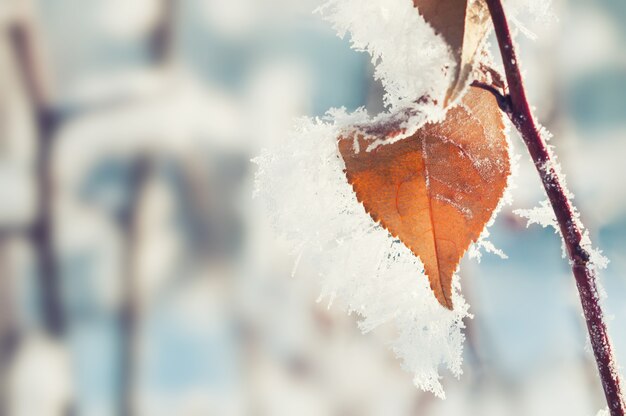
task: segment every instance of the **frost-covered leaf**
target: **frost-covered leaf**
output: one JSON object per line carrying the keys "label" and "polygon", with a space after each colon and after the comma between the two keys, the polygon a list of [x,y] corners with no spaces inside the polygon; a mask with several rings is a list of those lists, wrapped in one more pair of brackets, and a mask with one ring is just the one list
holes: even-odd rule
{"label": "frost-covered leaf", "polygon": [[[321,283],[320,302],[359,316],[359,329],[365,332],[375,332],[382,337],[406,370],[411,373],[415,386],[445,398],[440,371],[445,368],[458,378],[461,373],[464,319],[469,319],[468,306],[462,295],[458,275],[453,278],[453,311],[443,308],[433,296],[421,262],[406,246],[389,236],[388,230],[376,225],[357,200],[344,172],[345,165],[338,150],[337,137],[352,126],[388,122],[387,115],[376,116],[373,121],[363,109],[349,114],[342,110],[332,110],[321,119],[298,119],[294,131],[253,160],[258,166],[255,195],[266,208],[264,214],[287,243],[294,255],[294,263],[299,263],[294,275],[301,278],[310,275]],[[412,132],[412,127],[397,123]]]}
{"label": "frost-covered leaf", "polygon": [[423,17],[446,42],[449,46],[456,62],[456,66],[451,83],[445,97],[445,105],[452,103],[463,94],[469,82],[470,76],[474,68],[477,56],[490,27],[489,13],[484,0],[412,0],[415,6]]}
{"label": "frost-covered leaf", "polygon": [[477,240],[503,195],[510,172],[509,154],[502,118],[496,102],[491,94],[478,88],[471,88],[460,105],[449,110],[445,120],[437,124],[427,124],[410,137],[390,144],[381,145],[368,152],[371,142],[391,138],[402,133],[394,124],[361,126],[340,136],[338,146],[345,162],[347,179],[368,213],[394,236],[398,238],[422,261],[432,289],[439,303],[452,310],[452,279],[461,258],[471,243]]}

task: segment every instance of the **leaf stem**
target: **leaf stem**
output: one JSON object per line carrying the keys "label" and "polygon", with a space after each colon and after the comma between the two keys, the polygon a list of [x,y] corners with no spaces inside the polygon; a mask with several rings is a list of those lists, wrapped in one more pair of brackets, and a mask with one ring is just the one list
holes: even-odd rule
{"label": "leaf stem", "polygon": [[595,272],[588,252],[582,244],[582,226],[578,220],[567,193],[562,185],[545,141],[541,134],[533,117],[526,95],[510,30],[501,0],[486,0],[494,26],[503,62],[510,95],[510,110],[508,114],[512,122],[518,130],[530,153],[552,206],[562,234],[575,278],[594,354],[611,416],[625,416],[626,406],[621,391],[620,380],[598,294]]}
{"label": "leaf stem", "polygon": [[500,109],[507,114],[510,114],[511,108],[510,96],[502,94],[497,88],[492,85],[487,84],[479,81],[472,81],[471,85],[485,90],[491,93],[495,97],[497,102]]}

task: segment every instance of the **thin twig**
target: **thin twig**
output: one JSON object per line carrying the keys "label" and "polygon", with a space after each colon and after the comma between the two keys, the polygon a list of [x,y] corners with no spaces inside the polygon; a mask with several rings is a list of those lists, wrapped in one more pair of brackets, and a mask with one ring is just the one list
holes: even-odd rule
{"label": "thin twig", "polygon": [[582,244],[582,227],[576,217],[574,209],[556,171],[550,153],[533,117],[526,95],[511,34],[501,0],[486,0],[493,21],[508,84],[511,107],[509,117],[522,136],[536,167],[555,214],[569,257],[579,293],[592,347],[611,416],[624,416],[626,412],[626,405],[622,396],[619,376],[599,298],[595,274],[589,253]]}

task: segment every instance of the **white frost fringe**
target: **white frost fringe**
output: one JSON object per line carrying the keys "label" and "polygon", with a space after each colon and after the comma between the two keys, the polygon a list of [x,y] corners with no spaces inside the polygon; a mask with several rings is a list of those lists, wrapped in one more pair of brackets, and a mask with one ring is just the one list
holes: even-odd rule
{"label": "white frost fringe", "polygon": [[353,49],[370,53],[375,68],[375,78],[381,80],[386,92],[384,103],[392,108],[401,108],[411,104],[417,98],[427,95],[441,103],[449,85],[456,65],[453,57],[444,41],[413,7],[413,0],[330,0],[317,10],[330,22],[342,38],[348,33]]}

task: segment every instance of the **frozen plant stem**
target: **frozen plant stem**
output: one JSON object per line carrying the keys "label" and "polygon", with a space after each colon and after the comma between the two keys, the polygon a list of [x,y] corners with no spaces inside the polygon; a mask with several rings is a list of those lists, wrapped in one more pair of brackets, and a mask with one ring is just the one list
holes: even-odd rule
{"label": "frozen plant stem", "polygon": [[578,289],[592,347],[611,416],[624,416],[626,407],[621,392],[620,381],[602,310],[599,299],[595,273],[590,260],[590,253],[582,246],[582,231],[573,208],[556,172],[549,152],[532,115],[525,91],[509,27],[501,0],[486,0],[490,12],[499,46],[508,85],[509,95],[504,109],[519,132],[527,147],[539,174],[548,197],[552,206],[562,234]]}

